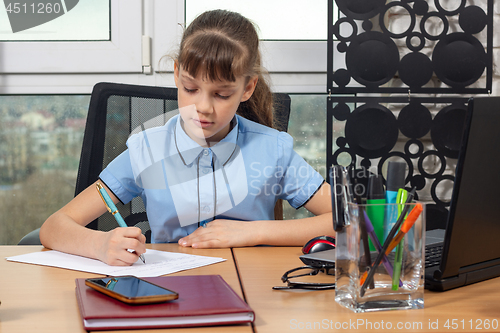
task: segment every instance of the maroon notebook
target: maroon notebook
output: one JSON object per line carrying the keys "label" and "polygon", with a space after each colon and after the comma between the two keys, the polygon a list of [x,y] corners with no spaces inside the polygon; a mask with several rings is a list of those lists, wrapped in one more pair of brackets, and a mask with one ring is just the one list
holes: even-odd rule
{"label": "maroon notebook", "polygon": [[85,285],[85,279],[76,279],[76,293],[84,328],[90,330],[134,329],[151,328],[184,327],[222,325],[248,323],[253,322],[255,314],[252,310],[219,275],[195,275],[191,276],[170,276],[143,278],[156,284],[177,292],[180,297],[176,300],[164,303],[147,305],[129,305],[101,293]]}

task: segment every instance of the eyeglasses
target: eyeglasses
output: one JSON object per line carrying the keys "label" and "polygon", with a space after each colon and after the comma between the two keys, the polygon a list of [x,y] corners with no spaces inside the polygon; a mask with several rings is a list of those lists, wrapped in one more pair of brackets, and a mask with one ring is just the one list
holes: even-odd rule
{"label": "eyeglasses", "polygon": [[[319,267],[307,266],[298,267],[290,270],[286,272],[281,278],[282,282],[288,284],[285,286],[277,286],[273,287],[274,290],[293,289],[301,289],[318,290],[335,289],[335,283],[322,283],[300,282],[295,279],[307,276],[315,276],[322,272],[332,276],[335,275],[335,268]],[[297,274],[290,275],[295,272]]]}

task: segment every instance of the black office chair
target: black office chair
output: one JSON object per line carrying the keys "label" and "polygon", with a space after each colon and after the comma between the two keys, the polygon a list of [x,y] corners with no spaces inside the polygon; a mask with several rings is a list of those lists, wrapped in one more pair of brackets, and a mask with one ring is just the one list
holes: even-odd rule
{"label": "black office chair", "polygon": [[[83,142],[75,192],[75,196],[96,181],[101,171],[116,157],[126,149],[126,142],[131,132],[142,129],[144,124],[148,127],[163,125],[166,121],[177,113],[177,89],[151,86],[145,86],[111,83],[99,83],[94,86],[91,97]],[[141,198],[137,197],[126,205],[116,204],[127,225],[140,227],[149,243],[151,239],[151,233],[144,206]],[[273,94],[275,110],[276,126],[280,131],[287,131],[290,111],[291,100],[288,94],[281,93]],[[116,222],[111,214],[105,214],[87,225],[91,229],[107,231],[117,227]],[[18,244],[20,245],[40,244],[38,229],[26,235]],[[150,119],[157,119],[156,123]],[[279,210],[274,211],[279,215]]]}

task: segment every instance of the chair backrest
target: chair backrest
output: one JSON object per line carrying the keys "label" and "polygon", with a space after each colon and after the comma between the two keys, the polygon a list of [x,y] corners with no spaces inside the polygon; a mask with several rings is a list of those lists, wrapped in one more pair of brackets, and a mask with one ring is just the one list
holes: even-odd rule
{"label": "chair backrest", "polygon": [[[94,86],[91,97],[85,130],[75,192],[75,196],[96,181],[101,171],[115,158],[126,149],[126,142],[131,132],[136,128],[147,121],[163,114],[167,115],[171,113],[175,116],[177,107],[177,89],[170,88],[110,83],[99,83]],[[144,206],[140,198],[136,198],[126,205],[117,204],[117,206],[128,225],[136,225],[141,228],[148,238],[149,227]],[[90,223],[87,227],[98,230],[110,230],[116,227],[116,222],[110,214],[106,214]]]}
{"label": "chair backrest", "polygon": [[[131,132],[142,126],[152,119],[162,119],[155,126],[163,125],[169,118],[177,114],[177,89],[152,86],[146,86],[112,83],[98,83],[94,87],[91,97],[85,131],[75,192],[75,196],[96,181],[101,171],[116,157],[126,149],[126,142]],[[140,227],[146,236],[148,243],[150,239],[150,232],[144,205],[141,198],[135,198],[126,205],[118,204],[117,207],[128,225]],[[287,94],[275,93],[274,98],[276,123],[279,130],[283,131],[287,130],[290,111],[291,99]],[[110,230],[116,227],[116,222],[110,214],[105,214],[91,223],[87,227],[98,230]]]}

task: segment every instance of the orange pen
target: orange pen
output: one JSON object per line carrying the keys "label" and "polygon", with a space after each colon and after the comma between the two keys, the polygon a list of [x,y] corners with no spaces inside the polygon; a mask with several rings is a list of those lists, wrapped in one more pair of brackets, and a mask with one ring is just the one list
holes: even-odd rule
{"label": "orange pen", "polygon": [[[423,206],[418,202],[408,215],[406,219],[400,229],[397,235],[393,238],[386,251],[384,254],[389,255],[392,250],[397,246],[404,236],[412,227],[423,210]],[[369,271],[365,271],[360,279],[360,284],[362,285],[366,279]]]}
{"label": "orange pen", "polygon": [[392,240],[387,249],[385,253],[387,255],[396,247],[403,238],[406,233],[410,230],[419,216],[423,210],[422,204],[418,203],[417,203],[410,213],[408,215],[406,219],[401,227],[399,232],[398,233]]}

